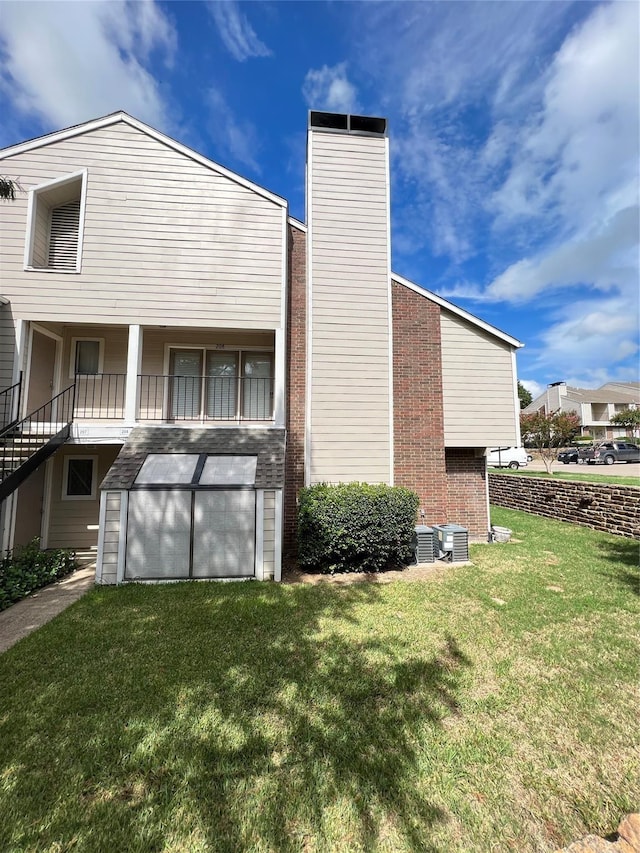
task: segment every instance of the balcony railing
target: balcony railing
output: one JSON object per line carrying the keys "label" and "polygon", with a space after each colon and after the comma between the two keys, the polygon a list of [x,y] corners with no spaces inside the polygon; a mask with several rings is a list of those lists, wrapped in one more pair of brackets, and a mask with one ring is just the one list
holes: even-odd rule
{"label": "balcony railing", "polygon": [[[137,419],[143,421],[179,422],[242,421],[270,421],[273,417],[273,378],[151,375],[138,375],[138,396]],[[111,420],[124,418],[126,374],[96,374],[76,376],[75,418],[83,420]]]}
{"label": "balcony railing", "polygon": [[194,376],[139,375],[139,397],[138,418],[143,421],[158,420],[171,422],[182,421],[270,421],[273,416],[273,378]]}
{"label": "balcony railing", "polygon": [[74,414],[77,419],[123,419],[124,413],[126,374],[79,374],[75,376],[76,391],[75,410]]}

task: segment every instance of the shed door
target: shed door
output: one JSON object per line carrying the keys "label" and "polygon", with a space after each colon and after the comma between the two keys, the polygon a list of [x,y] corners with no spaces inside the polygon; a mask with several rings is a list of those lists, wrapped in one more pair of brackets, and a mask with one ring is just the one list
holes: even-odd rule
{"label": "shed door", "polygon": [[129,579],[174,578],[185,578],[189,576],[190,556],[191,506],[192,495],[190,491],[150,491],[130,491],[129,500],[125,578]]}
{"label": "shed door", "polygon": [[255,490],[217,490],[213,491],[199,491],[195,493],[193,540],[193,577],[249,577],[255,574]]}

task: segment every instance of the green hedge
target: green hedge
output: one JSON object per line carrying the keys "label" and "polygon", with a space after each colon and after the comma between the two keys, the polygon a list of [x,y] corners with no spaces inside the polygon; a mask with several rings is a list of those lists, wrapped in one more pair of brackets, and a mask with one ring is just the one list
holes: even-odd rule
{"label": "green hedge", "polygon": [[298,554],[300,566],[307,570],[327,573],[342,572],[376,572],[389,568],[405,565],[413,558],[412,542],[419,500],[415,493],[400,487],[351,483],[333,486],[321,484],[301,490],[298,511]]}
{"label": "green hedge", "polygon": [[42,551],[39,546],[39,540],[35,539],[27,545],[15,549],[0,561],[0,611],[4,610],[30,593],[70,573],[77,567],[74,553],[63,550],[52,550]]}

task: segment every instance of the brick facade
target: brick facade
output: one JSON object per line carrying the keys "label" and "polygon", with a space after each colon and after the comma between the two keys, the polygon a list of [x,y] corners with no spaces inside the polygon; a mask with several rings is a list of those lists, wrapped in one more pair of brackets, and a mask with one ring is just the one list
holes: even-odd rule
{"label": "brick facade", "polygon": [[392,281],[394,432],[394,483],[410,489],[419,495],[425,524],[442,523],[447,522],[447,484],[445,471],[444,426],[442,389],[440,307],[434,303],[400,284]]}
{"label": "brick facade", "polygon": [[486,541],[489,528],[487,497],[487,488],[485,456],[477,456],[473,448],[446,448],[446,468],[448,492],[448,522],[461,524],[469,528],[469,538],[475,540]]}
{"label": "brick facade", "polygon": [[489,474],[490,499],[493,504],[563,521],[569,522],[618,535],[640,539],[640,491],[637,487],[600,483],[575,482],[501,474]]}
{"label": "brick facade", "polygon": [[[473,449],[444,449],[440,307],[428,299],[400,284],[392,281],[394,432],[394,483],[417,492],[426,524],[453,522],[469,527],[471,539],[486,539],[488,527],[484,458],[475,456]],[[304,456],[306,359],[306,233],[289,225],[289,271],[287,343],[288,359],[287,382],[287,444],[285,462],[284,519],[284,552],[291,554],[295,549],[296,496],[304,484]]]}
{"label": "brick facade", "polygon": [[287,359],[286,416],[287,442],[285,460],[284,521],[284,553],[291,553],[295,548],[296,510],[296,496],[304,484],[304,452],[306,373],[306,234],[298,229],[288,225],[288,261],[289,279],[287,313]]}

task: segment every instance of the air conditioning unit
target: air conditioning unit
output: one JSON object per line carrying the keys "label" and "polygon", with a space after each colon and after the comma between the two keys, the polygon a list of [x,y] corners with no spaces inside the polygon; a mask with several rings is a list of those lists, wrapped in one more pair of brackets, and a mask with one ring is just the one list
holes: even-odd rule
{"label": "air conditioning unit", "polygon": [[445,524],[441,525],[432,525],[438,545],[439,557],[444,557],[448,559],[452,562],[465,562],[469,560],[468,537],[468,529],[460,525],[454,524]]}
{"label": "air conditioning unit", "polygon": [[415,550],[415,560],[417,564],[427,563],[431,563],[435,562],[435,549],[434,532],[433,528],[423,525],[417,525],[415,528],[414,542]]}

